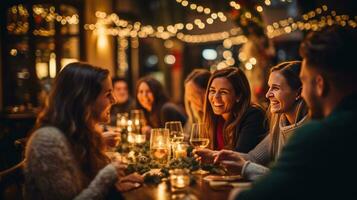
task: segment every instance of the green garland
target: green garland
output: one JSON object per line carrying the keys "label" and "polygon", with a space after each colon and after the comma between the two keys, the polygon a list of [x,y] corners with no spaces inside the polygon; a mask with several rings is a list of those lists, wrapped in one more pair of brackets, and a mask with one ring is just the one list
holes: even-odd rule
{"label": "green garland", "polygon": [[[188,157],[184,158],[170,160],[166,165],[162,166],[153,159],[151,159],[150,152],[150,146],[148,141],[142,145],[132,145],[128,143],[123,143],[118,147],[117,151],[122,154],[127,154],[127,158],[129,162],[126,172],[128,174],[136,172],[140,174],[145,174],[144,179],[145,183],[151,184],[157,184],[161,182],[165,178],[169,177],[169,170],[179,168],[184,169],[188,169],[192,171],[199,169],[200,165],[198,161],[194,157],[192,152],[194,147],[189,146],[187,150],[188,154]],[[225,169],[218,165],[208,164],[201,164],[201,168],[213,174],[221,174],[221,175],[226,173]],[[154,174],[146,173],[153,169],[157,169],[161,169],[159,174]],[[194,183],[193,177],[190,183]]]}

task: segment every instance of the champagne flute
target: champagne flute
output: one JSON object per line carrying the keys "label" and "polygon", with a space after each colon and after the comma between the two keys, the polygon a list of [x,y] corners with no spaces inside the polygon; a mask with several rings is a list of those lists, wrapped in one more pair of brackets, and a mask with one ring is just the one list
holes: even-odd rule
{"label": "champagne flute", "polygon": [[[209,143],[209,139],[208,132],[205,126],[205,124],[201,123],[193,123],[192,126],[190,137],[190,142],[195,148],[197,150],[207,147]],[[198,170],[193,173],[198,174],[204,174],[209,173],[201,168],[201,162]]]}

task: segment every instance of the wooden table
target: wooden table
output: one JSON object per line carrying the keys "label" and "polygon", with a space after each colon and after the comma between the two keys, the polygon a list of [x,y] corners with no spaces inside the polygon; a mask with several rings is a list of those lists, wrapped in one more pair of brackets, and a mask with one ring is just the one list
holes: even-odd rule
{"label": "wooden table", "polygon": [[[163,182],[158,185],[144,185],[137,189],[127,192],[123,193],[124,199],[133,200],[169,200],[182,199],[182,195],[185,193],[175,193],[171,192],[170,188],[167,182]],[[202,200],[211,199],[224,200],[228,198],[229,193],[233,188],[229,186],[225,186],[213,189],[207,181],[203,180],[203,176],[198,175],[196,178],[196,183],[188,188],[188,193],[190,194],[191,200]]]}

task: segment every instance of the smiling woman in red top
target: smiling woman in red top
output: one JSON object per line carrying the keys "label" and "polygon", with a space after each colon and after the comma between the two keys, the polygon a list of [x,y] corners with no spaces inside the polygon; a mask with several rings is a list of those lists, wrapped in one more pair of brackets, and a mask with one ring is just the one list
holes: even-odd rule
{"label": "smiling woman in red top", "polygon": [[264,111],[251,103],[251,95],[248,81],[243,71],[238,68],[232,67],[231,67],[215,71],[212,75],[209,81],[205,98],[205,108],[204,121],[207,125],[210,136],[210,147],[215,150],[226,149],[232,149],[241,152],[248,152],[256,146],[264,137],[267,132],[267,128]]}

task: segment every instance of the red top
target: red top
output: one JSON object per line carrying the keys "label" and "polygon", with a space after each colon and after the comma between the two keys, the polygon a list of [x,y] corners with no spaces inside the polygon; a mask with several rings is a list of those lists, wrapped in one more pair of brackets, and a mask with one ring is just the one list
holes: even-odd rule
{"label": "red top", "polygon": [[217,143],[216,141],[217,147],[216,145],[216,150],[220,150],[224,148],[224,144],[223,129],[224,123],[225,121],[221,118],[219,118],[217,126],[217,132],[216,130],[217,135],[216,133],[217,137],[216,139]]}

